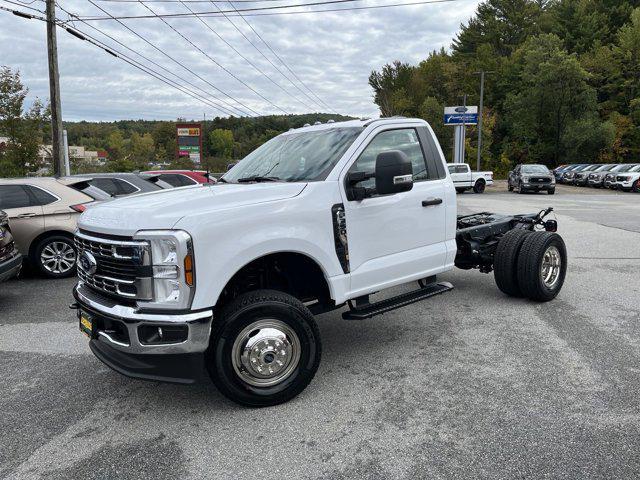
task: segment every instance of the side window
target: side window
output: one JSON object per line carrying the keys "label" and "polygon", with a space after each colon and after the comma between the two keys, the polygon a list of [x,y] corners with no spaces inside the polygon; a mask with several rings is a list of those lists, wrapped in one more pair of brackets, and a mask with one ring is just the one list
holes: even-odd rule
{"label": "side window", "polygon": [[5,209],[22,208],[31,206],[31,199],[23,186],[19,185],[0,185],[0,209]]}
{"label": "side window", "polygon": [[118,195],[119,193],[117,186],[112,180],[111,178],[95,178],[91,180],[90,184],[100,189],[108,194],[112,196]]}
{"label": "side window", "polygon": [[178,180],[178,175],[174,174],[161,174],[159,178],[163,181],[174,187],[177,187],[182,186],[179,179]]}
{"label": "side window", "polygon": [[468,169],[466,165],[456,165],[455,168],[455,173],[468,173]]}
{"label": "side window", "polygon": [[139,189],[128,182],[117,178],[112,179],[118,190],[118,195],[129,195],[139,191]]}
{"label": "side window", "polygon": [[182,186],[188,186],[197,184],[198,182],[189,177],[188,176],[179,174],[178,176]]}
{"label": "side window", "polygon": [[[375,173],[375,164],[378,154],[391,150],[399,150],[405,153],[412,162],[414,182],[425,180],[429,178],[424,157],[417,133],[414,129],[398,129],[381,132],[374,138],[360,155],[356,162],[351,166],[350,171],[363,171],[369,173]],[[359,185],[371,188],[375,186],[375,179],[372,178]]]}
{"label": "side window", "polygon": [[32,197],[32,206],[38,206],[47,205],[55,202],[59,199],[53,195],[39,188],[28,185],[26,185],[25,188]]}
{"label": "side window", "polygon": [[446,168],[448,168],[449,174],[457,173],[455,171],[455,166],[451,165],[450,165]]}

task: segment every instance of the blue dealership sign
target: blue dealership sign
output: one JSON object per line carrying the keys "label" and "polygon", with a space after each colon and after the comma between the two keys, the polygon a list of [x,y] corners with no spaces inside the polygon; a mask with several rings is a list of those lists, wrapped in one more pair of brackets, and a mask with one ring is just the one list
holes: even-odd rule
{"label": "blue dealership sign", "polygon": [[458,106],[456,107],[445,107],[444,112],[444,123],[447,125],[476,125],[478,122],[478,106]]}

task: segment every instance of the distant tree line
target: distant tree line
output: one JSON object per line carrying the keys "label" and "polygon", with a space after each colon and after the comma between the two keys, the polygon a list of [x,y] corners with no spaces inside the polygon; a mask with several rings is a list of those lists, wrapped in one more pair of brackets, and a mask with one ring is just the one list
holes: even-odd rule
{"label": "distant tree line", "polygon": [[[449,51],[434,51],[416,66],[395,61],[371,73],[369,80],[382,116],[404,115],[424,118],[432,125],[448,158],[453,144],[453,127],[443,126],[443,106],[461,105],[463,94],[468,94],[467,105],[479,104],[479,70],[491,71],[486,75],[482,165],[502,175],[516,163],[542,163],[551,167],[568,162],[619,162],[640,161],[640,0],[487,0],[479,5],[475,14],[458,32]],[[475,164],[477,149],[476,133],[471,127],[467,137],[466,159]]]}

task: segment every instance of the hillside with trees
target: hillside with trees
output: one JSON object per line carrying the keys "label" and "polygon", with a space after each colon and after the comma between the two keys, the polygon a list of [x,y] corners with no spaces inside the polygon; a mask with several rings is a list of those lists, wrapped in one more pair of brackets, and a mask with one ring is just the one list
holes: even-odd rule
{"label": "hillside with trees", "polygon": [[[580,0],[533,1],[529,0],[487,0],[479,5],[473,18],[462,25],[449,50],[433,51],[417,65],[393,62],[372,73],[369,80],[382,116],[404,115],[424,118],[433,126],[447,157],[451,156],[454,128],[443,125],[443,107],[461,104],[463,94],[468,94],[467,105],[479,104],[479,70],[487,71],[485,87],[482,166],[503,175],[516,163],[543,163],[550,167],[569,162],[616,162],[640,161],[640,0]],[[476,132],[470,127],[467,134],[467,159],[475,165],[477,150]]]}

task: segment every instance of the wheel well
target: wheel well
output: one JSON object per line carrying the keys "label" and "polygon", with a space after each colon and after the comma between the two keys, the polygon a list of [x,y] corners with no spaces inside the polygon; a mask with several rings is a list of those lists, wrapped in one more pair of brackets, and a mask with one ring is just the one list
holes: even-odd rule
{"label": "wheel well", "polygon": [[328,284],[321,268],[314,260],[303,254],[292,252],[280,252],[267,255],[254,260],[243,267],[233,276],[225,286],[216,305],[221,306],[227,303],[240,294],[259,289],[273,289],[287,293],[305,303],[316,301],[318,305],[329,309],[333,304],[330,295]]}
{"label": "wheel well", "polygon": [[29,257],[32,258],[35,253],[35,250],[38,244],[44,239],[48,237],[55,236],[64,236],[72,240],[73,240],[73,234],[67,231],[59,230],[49,230],[51,231],[46,231],[40,234],[33,239],[29,247]]}

